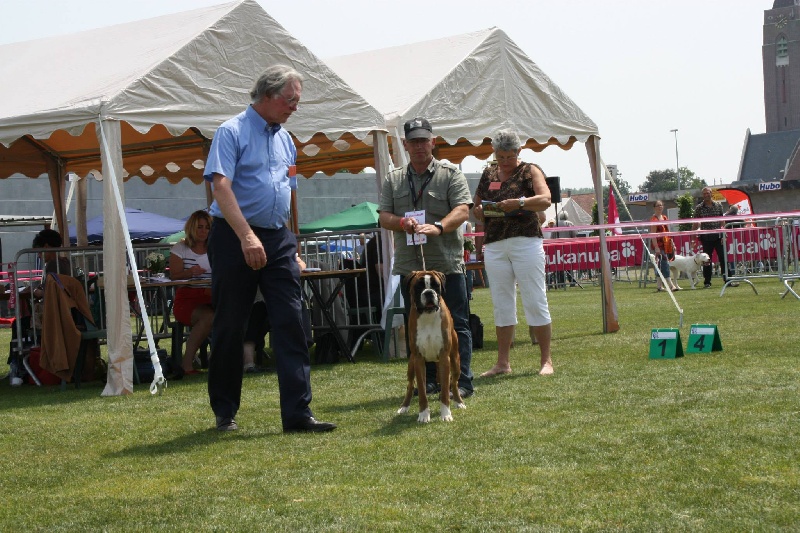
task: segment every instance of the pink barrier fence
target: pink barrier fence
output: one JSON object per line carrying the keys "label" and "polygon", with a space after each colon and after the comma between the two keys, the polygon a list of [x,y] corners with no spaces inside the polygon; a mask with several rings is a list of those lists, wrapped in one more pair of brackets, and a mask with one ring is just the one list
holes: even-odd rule
{"label": "pink barrier fence", "polygon": [[[599,241],[597,237],[568,239],[545,239],[545,247],[548,271],[600,269],[600,256]],[[767,261],[777,259],[779,234],[776,237],[775,228],[740,228],[723,230],[726,234],[726,251],[729,261]],[[606,237],[610,263],[613,268],[637,266],[641,265],[644,256],[645,246],[650,247],[651,234]],[[678,253],[686,255],[702,251],[695,243],[697,232],[670,232]],[[719,262],[715,256],[712,261]],[[797,232],[797,227],[791,230]]]}

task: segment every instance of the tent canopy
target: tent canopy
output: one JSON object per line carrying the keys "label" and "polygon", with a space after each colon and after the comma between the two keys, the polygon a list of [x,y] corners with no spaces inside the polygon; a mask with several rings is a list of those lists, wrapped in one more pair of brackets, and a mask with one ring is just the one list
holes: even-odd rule
{"label": "tent canopy", "polygon": [[[131,240],[144,240],[159,239],[182,230],[185,224],[182,220],[167,217],[133,208],[125,208],[125,214]],[[104,216],[100,215],[87,221],[87,227],[88,241],[91,244],[103,242]],[[70,226],[69,230],[70,242],[76,243],[76,230],[74,226]]]}
{"label": "tent canopy", "polygon": [[300,234],[313,233],[323,231],[338,231],[351,230],[370,229],[378,227],[378,205],[371,202],[363,202],[339,212],[327,216],[315,221],[300,226]]}
{"label": "tent canopy", "polygon": [[217,126],[249,105],[249,93],[257,77],[269,66],[287,63],[305,75],[302,106],[285,125],[298,147],[298,172],[309,176],[318,169],[332,173],[340,169],[360,171],[349,159],[352,154],[369,153],[370,164],[382,169],[388,159],[382,115],[264,11],[254,0],[242,1],[69,35],[0,46],[0,78],[14,82],[0,85],[0,179],[19,172],[30,177],[49,176],[59,228],[66,229],[64,178],[68,172],[103,177],[104,251],[109,373],[104,395],[128,394],[132,389],[132,349],[125,269],[122,179],[137,174],[149,183],[162,176],[174,183],[186,178],[201,184],[206,153]]}
{"label": "tent canopy", "polygon": [[426,117],[433,126],[434,134],[445,142],[437,144],[438,157],[458,163],[468,155],[487,158],[492,152],[489,140],[497,130],[506,128],[515,131],[528,148],[539,151],[552,144],[568,150],[576,141],[584,143],[593,135],[598,135],[597,125],[498,27],[450,37],[326,59],[327,63],[374,106],[383,113],[387,130],[393,135],[401,134],[404,122],[416,116]]}
{"label": "tent canopy", "polygon": [[306,77],[301,107],[286,124],[298,147],[298,171],[307,175],[319,169],[331,173],[351,166],[347,159],[341,160],[341,150],[361,151],[371,160],[373,151],[369,132],[385,128],[380,114],[252,0],[246,0],[78,33],[0,46],[0,70],[5,80],[15,80],[0,87],[0,179],[19,172],[33,178],[48,172],[47,161],[53,157],[64,164],[63,172],[100,176],[100,152],[94,124],[101,118],[121,121],[125,176],[138,175],[149,183],[162,176],[174,183],[185,178],[201,184],[205,148],[217,127],[249,105],[251,85],[266,67],[279,63],[290,64]]}

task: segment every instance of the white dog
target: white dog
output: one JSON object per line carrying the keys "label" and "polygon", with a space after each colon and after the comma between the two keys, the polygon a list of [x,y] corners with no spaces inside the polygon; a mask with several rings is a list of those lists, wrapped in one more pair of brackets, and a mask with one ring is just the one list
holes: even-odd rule
{"label": "white dog", "polygon": [[670,268],[671,276],[677,287],[677,283],[680,272],[684,273],[691,282],[691,288],[694,289],[699,279],[697,272],[702,265],[710,260],[709,255],[705,253],[701,253],[691,256],[684,256],[679,254],[675,254],[675,258],[670,264]]}

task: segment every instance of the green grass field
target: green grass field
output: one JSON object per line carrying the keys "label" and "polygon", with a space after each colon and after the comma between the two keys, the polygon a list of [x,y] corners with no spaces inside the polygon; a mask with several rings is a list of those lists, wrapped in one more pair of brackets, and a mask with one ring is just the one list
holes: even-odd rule
{"label": "green grass field", "polygon": [[[94,531],[610,531],[796,531],[800,523],[800,364],[795,335],[800,300],[780,297],[781,286],[776,281],[758,281],[758,296],[745,284],[719,297],[720,281],[714,290],[682,291],[676,295],[685,312],[681,333],[685,349],[691,323],[717,324],[724,350],[672,360],[648,359],[651,329],[678,327],[678,314],[667,295],[632,283],[614,283],[622,330],[602,335],[599,287],[548,292],[553,319],[555,376],[538,377],[538,352],[529,344],[525,326],[518,329],[510,376],[475,380],[476,393],[450,424],[439,421],[436,401],[430,425],[416,423],[417,403],[406,416],[395,414],[404,393],[405,359],[382,364],[368,346],[350,363],[312,367],[313,408],[318,418],[340,424],[330,435],[281,434],[275,374],[246,375],[238,433],[223,434],[213,430],[204,374],[171,383],[162,396],[151,396],[143,384],[129,397],[100,398],[101,383],[89,383],[79,390],[0,384],[1,439],[0,454],[0,530]],[[476,289],[473,309],[485,322],[486,347],[474,353],[473,370],[476,376],[494,364],[496,348],[489,290]],[[9,331],[0,329],[1,346],[8,346]]]}

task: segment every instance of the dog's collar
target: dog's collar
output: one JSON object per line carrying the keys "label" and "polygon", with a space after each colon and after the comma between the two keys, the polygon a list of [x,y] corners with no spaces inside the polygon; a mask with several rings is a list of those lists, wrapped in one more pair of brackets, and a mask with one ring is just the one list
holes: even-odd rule
{"label": "dog's collar", "polygon": [[427,312],[437,312],[441,309],[440,308],[439,306],[434,306],[430,308],[426,307],[417,307],[417,310],[418,314],[424,313]]}

